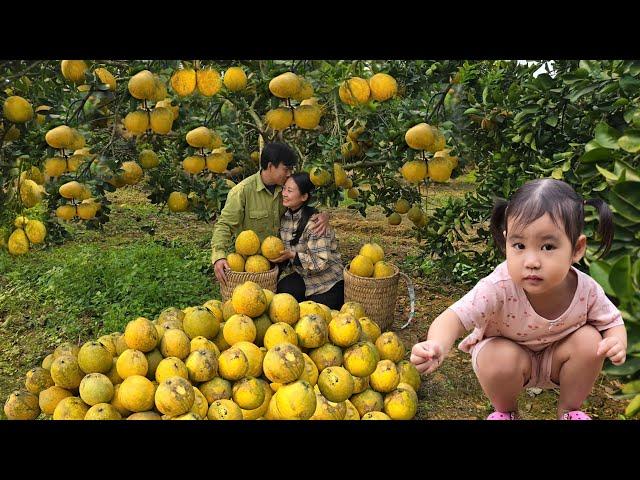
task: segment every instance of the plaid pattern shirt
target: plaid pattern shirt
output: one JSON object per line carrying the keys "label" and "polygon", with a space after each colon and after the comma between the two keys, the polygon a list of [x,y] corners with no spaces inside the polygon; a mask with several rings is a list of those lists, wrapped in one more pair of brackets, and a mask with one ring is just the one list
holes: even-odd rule
{"label": "plaid pattern shirt", "polygon": [[302,208],[294,213],[288,210],[284,214],[282,218],[279,233],[287,250],[295,251],[302,266],[295,265],[291,260],[289,264],[293,270],[303,277],[306,286],[305,297],[317,294],[324,293],[331,289],[335,284],[343,279],[343,266],[338,248],[338,242],[333,229],[328,227],[324,236],[318,236],[310,230],[315,225],[309,221],[297,245],[292,246],[291,241],[301,218]]}

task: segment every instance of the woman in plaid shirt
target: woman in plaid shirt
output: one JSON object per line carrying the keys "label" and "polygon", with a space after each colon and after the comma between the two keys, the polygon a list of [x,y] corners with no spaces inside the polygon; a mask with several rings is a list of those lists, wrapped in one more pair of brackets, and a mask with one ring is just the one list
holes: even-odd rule
{"label": "woman in plaid shirt", "polygon": [[285,246],[283,254],[273,261],[280,264],[281,270],[289,266],[294,271],[278,281],[277,293],[288,293],[294,296],[298,302],[309,300],[324,304],[333,309],[340,309],[344,302],[344,292],[343,267],[334,230],[330,226],[322,236],[312,232],[313,222],[308,220],[317,210],[309,205],[314,187],[307,172],[295,173],[287,179],[282,192],[283,204],[287,209],[281,219],[279,234]]}

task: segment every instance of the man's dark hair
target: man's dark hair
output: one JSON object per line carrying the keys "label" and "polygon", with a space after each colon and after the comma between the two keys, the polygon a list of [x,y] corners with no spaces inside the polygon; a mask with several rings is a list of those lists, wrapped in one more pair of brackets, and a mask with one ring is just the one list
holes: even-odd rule
{"label": "man's dark hair", "polygon": [[284,163],[287,167],[292,168],[296,166],[298,161],[297,156],[294,150],[286,144],[279,142],[273,142],[265,145],[262,151],[260,162],[261,168],[262,170],[266,170],[270,162],[274,167],[278,167],[280,163]]}

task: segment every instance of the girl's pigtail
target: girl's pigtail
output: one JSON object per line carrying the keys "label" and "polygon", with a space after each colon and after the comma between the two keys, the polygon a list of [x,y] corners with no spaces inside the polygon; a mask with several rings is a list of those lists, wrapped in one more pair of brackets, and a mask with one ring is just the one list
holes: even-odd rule
{"label": "girl's pigtail", "polygon": [[598,258],[600,258],[607,254],[611,246],[614,234],[614,228],[613,215],[607,203],[601,199],[590,199],[584,201],[585,205],[590,205],[596,208],[599,217],[598,234],[600,238],[600,247],[595,253],[602,252]]}
{"label": "girl's pigtail", "polygon": [[503,233],[506,227],[505,221],[506,211],[508,204],[506,200],[500,198],[496,198],[492,211],[490,223],[490,228],[494,241],[501,251],[505,253],[506,240]]}

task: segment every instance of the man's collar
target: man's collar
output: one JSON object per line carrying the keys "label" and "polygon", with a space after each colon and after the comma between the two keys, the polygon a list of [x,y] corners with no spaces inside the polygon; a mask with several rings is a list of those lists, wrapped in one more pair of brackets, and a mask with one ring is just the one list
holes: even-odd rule
{"label": "man's collar", "polygon": [[[258,173],[257,186],[256,191],[265,190],[269,191],[271,193],[269,189],[267,189],[263,181],[261,173],[263,173],[261,169]],[[275,185],[275,188],[273,194],[275,194],[279,192],[278,188],[283,188],[279,185]]]}

